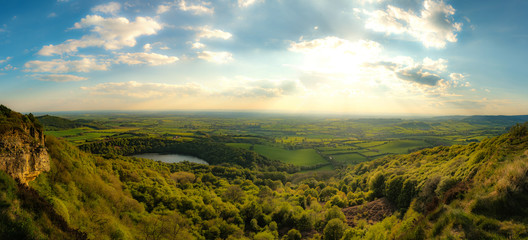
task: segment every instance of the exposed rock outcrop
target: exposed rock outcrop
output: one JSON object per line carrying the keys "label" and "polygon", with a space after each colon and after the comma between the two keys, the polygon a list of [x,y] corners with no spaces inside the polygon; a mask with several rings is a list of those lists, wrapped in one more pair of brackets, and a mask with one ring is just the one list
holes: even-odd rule
{"label": "exposed rock outcrop", "polygon": [[4,106],[0,106],[0,166],[0,170],[3,170],[14,178],[25,184],[33,180],[43,171],[49,171],[50,167],[50,159],[45,147],[43,131],[32,115],[26,116],[12,111]]}

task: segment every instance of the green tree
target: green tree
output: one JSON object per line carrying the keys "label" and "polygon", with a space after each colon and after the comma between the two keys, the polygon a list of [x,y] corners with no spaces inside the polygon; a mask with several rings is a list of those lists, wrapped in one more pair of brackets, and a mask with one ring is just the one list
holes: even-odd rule
{"label": "green tree", "polygon": [[385,195],[389,201],[395,204],[399,203],[398,202],[398,199],[401,192],[404,180],[401,176],[396,176],[387,181],[386,187],[386,191]]}
{"label": "green tree", "polygon": [[323,232],[323,236],[324,240],[340,240],[342,237],[344,232],[345,226],[345,225],[342,220],[338,219],[333,219],[329,221],[325,227]]}
{"label": "green tree", "polygon": [[378,172],[370,179],[369,188],[373,191],[372,196],[376,198],[378,198],[382,197],[385,189],[385,177],[382,173]]}
{"label": "green tree", "polygon": [[286,240],[300,240],[302,239],[302,235],[301,234],[298,230],[294,229],[290,229],[287,234],[281,239]]}

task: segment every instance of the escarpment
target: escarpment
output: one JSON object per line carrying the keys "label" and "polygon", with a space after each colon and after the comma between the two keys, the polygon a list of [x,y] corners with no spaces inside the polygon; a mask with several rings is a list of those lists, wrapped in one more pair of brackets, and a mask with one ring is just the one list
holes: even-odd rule
{"label": "escarpment", "polygon": [[3,170],[14,178],[25,184],[33,180],[43,171],[49,171],[50,167],[50,158],[46,150],[42,128],[35,119],[32,114],[25,115],[15,112],[0,104],[0,170]]}

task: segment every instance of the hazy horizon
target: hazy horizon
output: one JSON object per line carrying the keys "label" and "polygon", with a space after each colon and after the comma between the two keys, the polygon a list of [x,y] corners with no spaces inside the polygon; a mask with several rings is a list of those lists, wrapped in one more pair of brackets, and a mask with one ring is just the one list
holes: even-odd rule
{"label": "hazy horizon", "polygon": [[0,16],[0,103],[20,112],[114,111],[185,111],[256,112],[369,116],[528,115],[525,57],[528,51],[527,2],[515,1],[496,1],[406,0],[400,1],[378,0],[338,0],[334,1],[310,0],[202,0],[118,1],[47,0],[43,1],[10,1],[3,4]]}

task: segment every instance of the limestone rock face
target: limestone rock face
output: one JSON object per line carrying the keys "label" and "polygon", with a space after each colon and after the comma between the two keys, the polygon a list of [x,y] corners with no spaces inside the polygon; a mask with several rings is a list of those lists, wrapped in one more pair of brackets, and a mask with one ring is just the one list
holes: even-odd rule
{"label": "limestone rock face", "polygon": [[21,126],[0,132],[0,169],[11,175],[13,178],[17,179],[22,183],[27,184],[38,176],[42,171],[49,171],[50,167],[50,158],[45,147],[44,136],[41,129],[37,128],[32,124],[22,124]]}

